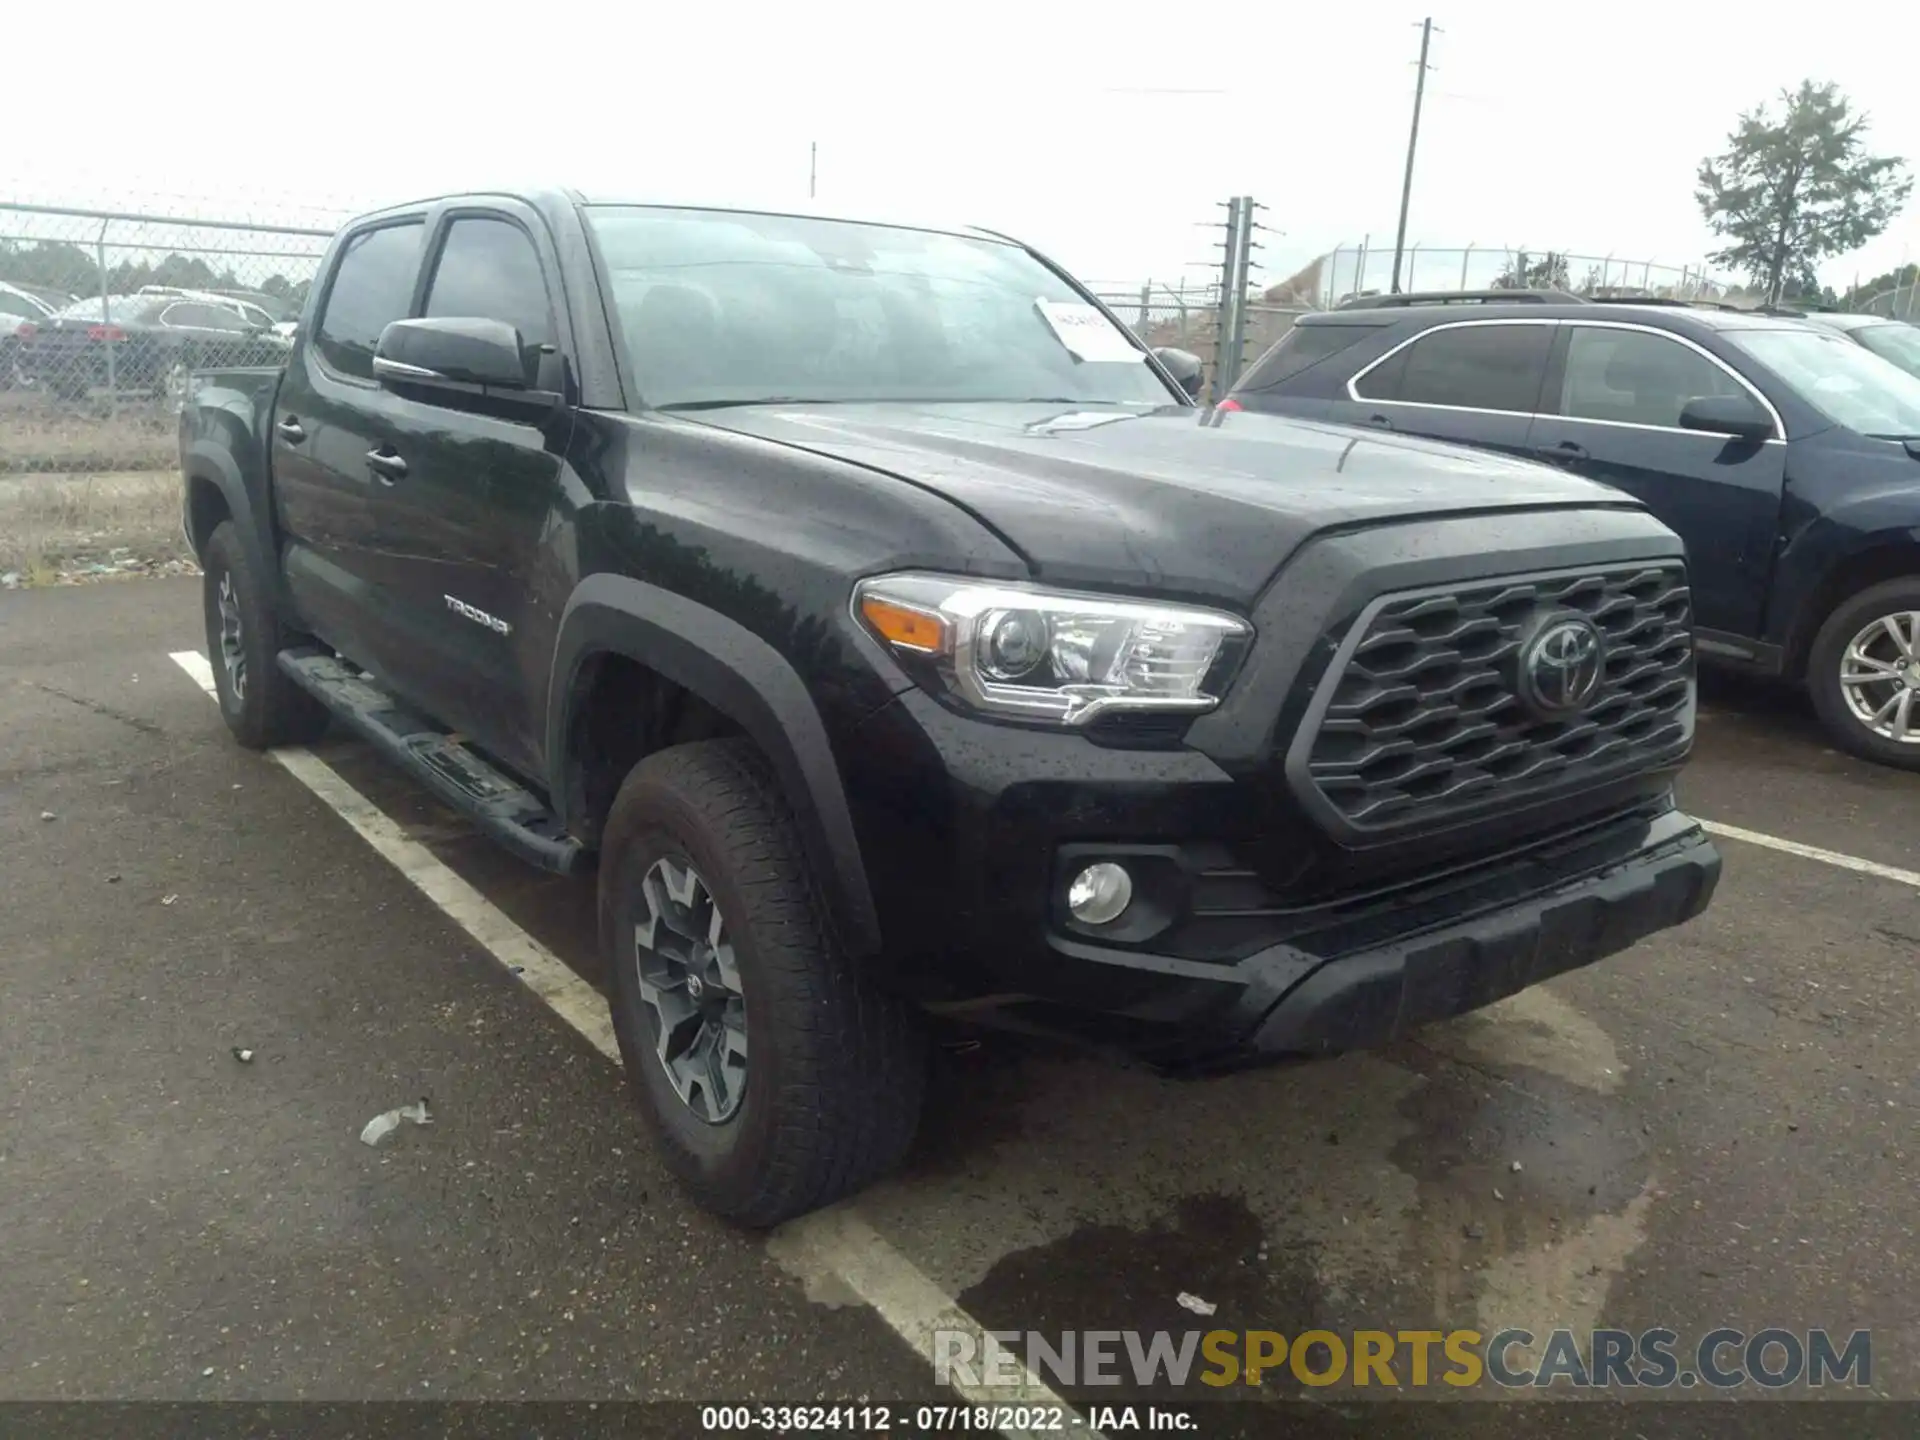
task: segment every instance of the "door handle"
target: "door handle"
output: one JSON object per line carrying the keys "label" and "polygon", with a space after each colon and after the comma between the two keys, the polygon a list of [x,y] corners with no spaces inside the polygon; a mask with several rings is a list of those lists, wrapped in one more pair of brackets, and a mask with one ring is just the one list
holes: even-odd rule
{"label": "door handle", "polygon": [[275,428],[277,432],[288,444],[298,444],[306,438],[306,432],[296,418],[289,416],[279,421]]}
{"label": "door handle", "polygon": [[1587,460],[1589,453],[1585,447],[1571,440],[1564,440],[1552,445],[1544,445],[1536,447],[1535,452],[1539,457],[1551,463],[1571,463]]}
{"label": "door handle", "polygon": [[388,449],[380,448],[367,452],[366,459],[368,466],[388,484],[405,477],[408,471],[408,466],[404,458]]}
{"label": "door handle", "polygon": [[1390,431],[1394,429],[1392,422],[1387,416],[1377,413],[1369,417],[1367,424],[1371,427]]}

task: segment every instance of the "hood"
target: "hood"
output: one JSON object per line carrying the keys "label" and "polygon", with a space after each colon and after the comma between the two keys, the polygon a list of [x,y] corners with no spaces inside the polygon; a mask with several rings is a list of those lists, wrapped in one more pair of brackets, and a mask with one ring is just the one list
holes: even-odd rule
{"label": "hood", "polygon": [[1247,604],[1302,542],[1325,531],[1467,513],[1562,507],[1633,507],[1621,493],[1546,467],[1460,447],[1275,416],[1174,407],[1148,412],[994,403],[740,406],[702,412],[698,421],[882,471],[948,498],[993,530],[1026,559],[1036,579],[1067,586],[1115,588]]}

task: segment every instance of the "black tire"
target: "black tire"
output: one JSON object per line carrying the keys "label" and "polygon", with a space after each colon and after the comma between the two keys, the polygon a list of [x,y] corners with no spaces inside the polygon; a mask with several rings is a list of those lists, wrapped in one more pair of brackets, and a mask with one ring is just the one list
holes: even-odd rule
{"label": "black tire", "polygon": [[[1914,739],[1903,742],[1877,733],[1848,703],[1847,688],[1841,684],[1842,666],[1851,642],[1880,617],[1920,614],[1920,576],[1883,582],[1845,600],[1828,616],[1811,645],[1805,678],[1811,700],[1830,737],[1840,748],[1868,760],[1908,770],[1920,770],[1920,693],[1914,693],[1908,703]],[[1865,695],[1868,708],[1899,694],[1891,680],[1885,686],[1854,691]],[[1881,640],[1889,662],[1900,652],[1889,635]],[[1920,668],[1908,671],[1908,679],[1920,681]]]}
{"label": "black tire", "polygon": [[[768,1227],[861,1190],[897,1165],[913,1139],[926,1086],[929,1052],[922,1020],[912,1009],[869,988],[838,947],[779,788],[759,752],[745,741],[729,739],[682,744],[648,757],[627,776],[612,807],[602,847],[599,886],[600,945],[612,980],[611,1013],[630,1082],[650,1120],[664,1160],[704,1209],[746,1227]],[[695,870],[723,916],[737,971],[750,1050],[737,1109],[717,1122],[697,1113],[675,1088],[660,1057],[655,1013],[641,998],[634,929],[647,910],[641,883],[660,859]]]}
{"label": "black tire", "polygon": [[[218,524],[202,548],[203,600],[208,656],[223,717],[236,740],[252,750],[317,740],[329,721],[326,708],[278,669],[277,654],[290,643],[231,520]],[[229,611],[238,614],[238,668],[229,662],[231,637],[223,611],[223,586]]]}

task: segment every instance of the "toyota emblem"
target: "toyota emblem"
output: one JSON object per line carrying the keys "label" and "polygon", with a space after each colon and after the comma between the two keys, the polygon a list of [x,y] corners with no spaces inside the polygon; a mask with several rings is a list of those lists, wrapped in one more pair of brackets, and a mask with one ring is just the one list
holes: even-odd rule
{"label": "toyota emblem", "polygon": [[1562,718],[1580,712],[1592,701],[1600,689],[1604,671],[1604,643],[1600,630],[1583,615],[1561,613],[1542,622],[1519,652],[1519,695],[1526,707],[1542,719]]}

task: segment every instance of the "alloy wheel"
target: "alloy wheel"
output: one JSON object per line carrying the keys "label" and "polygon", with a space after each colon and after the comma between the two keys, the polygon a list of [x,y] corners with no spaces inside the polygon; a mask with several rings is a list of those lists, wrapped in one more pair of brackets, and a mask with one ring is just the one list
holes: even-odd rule
{"label": "alloy wheel", "polygon": [[230,571],[222,574],[217,591],[217,606],[220,625],[219,642],[220,658],[228,679],[230,691],[237,703],[245,700],[247,671],[240,610]]}
{"label": "alloy wheel", "polygon": [[634,961],[640,999],[647,1008],[662,1069],[682,1102],[701,1120],[718,1125],[734,1116],[743,1098],[747,1079],[746,1014],[740,976],[724,915],[703,877],[686,862],[662,857],[654,862],[641,882],[634,936]]}
{"label": "alloy wheel", "polygon": [[1852,716],[1876,736],[1898,743],[1920,745],[1920,612],[1908,611],[1877,617],[1857,633],[1842,652],[1840,682],[1843,697]]}

